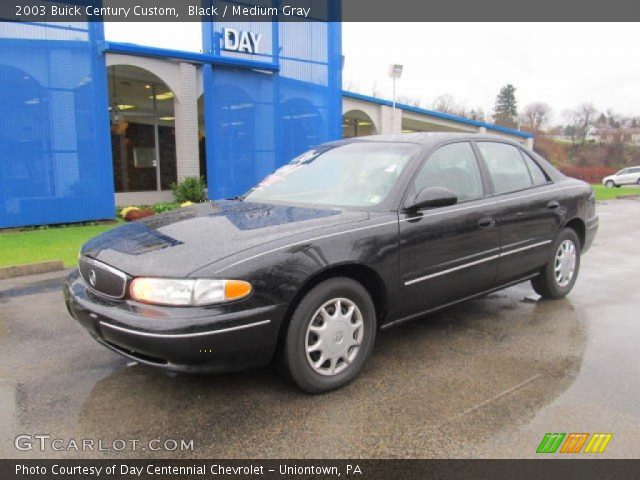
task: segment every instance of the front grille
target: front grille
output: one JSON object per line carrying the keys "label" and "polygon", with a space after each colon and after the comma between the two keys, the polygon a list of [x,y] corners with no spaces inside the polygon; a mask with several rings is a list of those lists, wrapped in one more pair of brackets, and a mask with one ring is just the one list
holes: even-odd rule
{"label": "front grille", "polygon": [[79,261],[79,271],[85,283],[93,290],[98,293],[111,298],[123,298],[125,293],[127,278],[126,274],[110,266],[87,257],[81,257]]}

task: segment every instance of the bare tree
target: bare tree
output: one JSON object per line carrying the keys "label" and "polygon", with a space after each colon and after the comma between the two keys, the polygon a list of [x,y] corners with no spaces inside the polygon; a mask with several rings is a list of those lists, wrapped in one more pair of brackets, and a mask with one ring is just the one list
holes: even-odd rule
{"label": "bare tree", "polygon": [[583,103],[576,108],[564,113],[568,121],[566,130],[571,135],[574,152],[576,152],[578,148],[584,146],[588,134],[592,126],[596,123],[598,112],[591,103]]}
{"label": "bare tree", "polygon": [[459,109],[453,96],[449,94],[442,94],[435,98],[432,104],[432,109],[442,113],[455,114]]}
{"label": "bare tree", "polygon": [[521,122],[534,134],[538,134],[548,122],[550,118],[552,111],[551,107],[547,104],[543,102],[533,102],[526,106],[521,116]]}

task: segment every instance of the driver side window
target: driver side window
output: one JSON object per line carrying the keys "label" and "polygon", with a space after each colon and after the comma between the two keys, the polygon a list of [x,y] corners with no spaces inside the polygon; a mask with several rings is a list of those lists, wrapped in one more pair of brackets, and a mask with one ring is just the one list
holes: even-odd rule
{"label": "driver side window", "polygon": [[459,202],[474,200],[482,197],[484,193],[480,172],[473,150],[468,142],[461,142],[443,146],[433,152],[415,178],[414,189],[416,194],[426,187],[446,187],[456,194]]}

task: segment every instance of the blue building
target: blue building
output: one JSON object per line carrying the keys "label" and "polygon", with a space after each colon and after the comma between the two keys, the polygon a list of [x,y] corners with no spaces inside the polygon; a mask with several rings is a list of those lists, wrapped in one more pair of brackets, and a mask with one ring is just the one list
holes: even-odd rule
{"label": "blue building", "polygon": [[241,24],[202,22],[202,53],[178,51],[105,41],[103,23],[79,22],[71,24],[1,23],[0,28],[0,87],[5,94],[0,110],[0,228],[113,218],[115,205],[148,204],[171,199],[170,185],[184,177],[204,175],[210,199],[237,196],[297,154],[317,144],[345,136],[416,130],[492,131],[527,142],[530,136],[524,133],[399,104],[398,116],[387,101],[342,92],[341,24],[318,22],[245,23]]}

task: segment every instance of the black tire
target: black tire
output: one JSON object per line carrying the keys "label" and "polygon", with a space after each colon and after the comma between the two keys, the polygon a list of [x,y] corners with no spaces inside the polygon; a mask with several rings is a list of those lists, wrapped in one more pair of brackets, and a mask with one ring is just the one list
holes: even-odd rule
{"label": "black tire", "polygon": [[[325,281],[317,285],[304,296],[295,309],[287,330],[281,354],[280,364],[283,374],[305,391],[309,393],[321,393],[344,386],[355,378],[370,355],[374,344],[377,326],[375,308],[370,296],[364,287],[359,283],[349,278],[343,277],[337,277]],[[331,376],[323,375],[312,368],[306,352],[307,340],[307,331],[310,323],[315,319],[314,315],[325,303],[338,298],[346,298],[355,304],[361,312],[363,331],[359,349],[352,360],[343,371]]]}
{"label": "black tire", "polygon": [[[579,239],[575,231],[570,228],[565,228],[560,233],[556,239],[551,250],[550,257],[545,267],[539,275],[530,281],[535,291],[544,298],[549,299],[560,299],[564,297],[571,291],[574,286],[579,273],[580,267],[581,247]],[[574,244],[576,257],[575,266],[575,270],[571,279],[567,285],[561,286],[556,279],[555,270],[555,264],[556,256],[560,247],[566,239],[570,241]]]}
{"label": "black tire", "polygon": [[609,180],[605,182],[605,186],[608,188],[611,188],[615,187],[615,183],[611,180]]}

